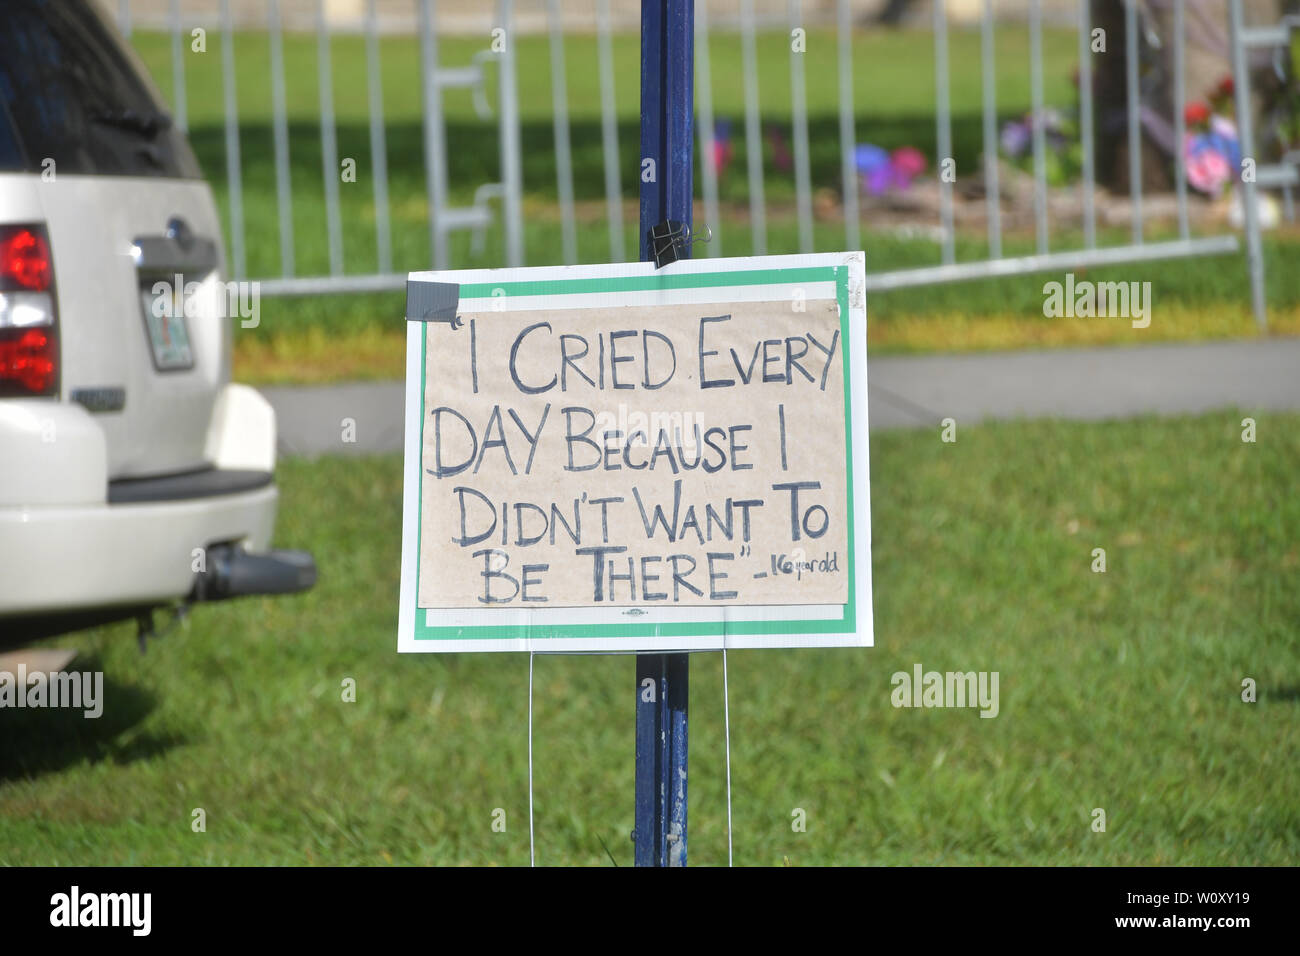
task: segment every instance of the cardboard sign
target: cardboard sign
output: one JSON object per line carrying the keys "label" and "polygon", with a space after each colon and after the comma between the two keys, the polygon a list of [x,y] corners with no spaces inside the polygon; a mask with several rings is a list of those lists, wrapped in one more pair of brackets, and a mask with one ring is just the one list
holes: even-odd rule
{"label": "cardboard sign", "polygon": [[863,254],[688,260],[656,271],[650,264],[424,273],[409,276],[404,509],[399,651],[653,651],[734,647],[865,646],[872,642]]}

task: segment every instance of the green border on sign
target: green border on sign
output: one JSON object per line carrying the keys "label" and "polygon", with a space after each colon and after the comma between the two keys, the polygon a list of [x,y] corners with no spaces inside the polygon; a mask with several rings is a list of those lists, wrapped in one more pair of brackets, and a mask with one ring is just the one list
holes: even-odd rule
{"label": "green border on sign", "polygon": [[849,341],[848,266],[821,266],[734,272],[465,284],[460,287],[461,298],[490,298],[495,290],[503,290],[507,296],[593,294],[690,288],[713,288],[834,281],[839,311],[845,409],[848,528],[847,571],[850,590],[840,618],[808,619],[627,623],[516,625],[429,626],[424,622],[428,610],[418,606],[422,523],[424,407],[428,327],[423,328],[421,359],[419,481],[416,548],[414,636],[416,640],[485,640],[634,637],[679,637],[748,634],[852,633],[856,631],[856,596],[851,361],[847,360]]}

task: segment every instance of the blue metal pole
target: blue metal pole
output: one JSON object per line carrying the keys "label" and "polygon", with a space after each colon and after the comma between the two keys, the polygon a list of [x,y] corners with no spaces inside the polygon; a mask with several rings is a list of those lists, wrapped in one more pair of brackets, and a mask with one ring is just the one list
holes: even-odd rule
{"label": "blue metal pole", "polygon": [[[668,219],[692,227],[693,175],[693,110],[694,0],[642,0],[641,74],[640,259],[652,259],[646,234],[656,225]],[[639,866],[685,866],[687,857],[688,654],[638,654],[636,666],[636,724],[635,863]],[[690,256],[688,244],[679,250],[679,258]]]}

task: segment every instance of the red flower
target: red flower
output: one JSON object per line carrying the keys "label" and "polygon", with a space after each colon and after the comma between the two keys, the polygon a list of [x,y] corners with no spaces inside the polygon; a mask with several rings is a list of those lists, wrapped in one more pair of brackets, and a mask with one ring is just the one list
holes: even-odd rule
{"label": "red flower", "polygon": [[1208,122],[1210,115],[1210,109],[1206,104],[1200,101],[1196,101],[1186,105],[1184,113],[1184,120],[1187,126],[1197,126]]}
{"label": "red flower", "polygon": [[1232,96],[1235,88],[1232,75],[1226,75],[1221,81],[1217,89],[1217,93],[1221,96],[1228,97]]}

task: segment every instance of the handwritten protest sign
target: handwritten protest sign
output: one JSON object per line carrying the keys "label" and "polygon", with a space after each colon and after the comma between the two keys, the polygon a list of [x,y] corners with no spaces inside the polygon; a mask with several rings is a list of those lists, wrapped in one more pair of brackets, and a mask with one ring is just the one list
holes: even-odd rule
{"label": "handwritten protest sign", "polygon": [[399,649],[404,651],[535,650],[635,651],[732,647],[865,645],[871,642],[869,507],[866,425],[865,309],[861,254],[685,261],[658,272],[648,264],[412,274],[408,287],[407,434]]}

